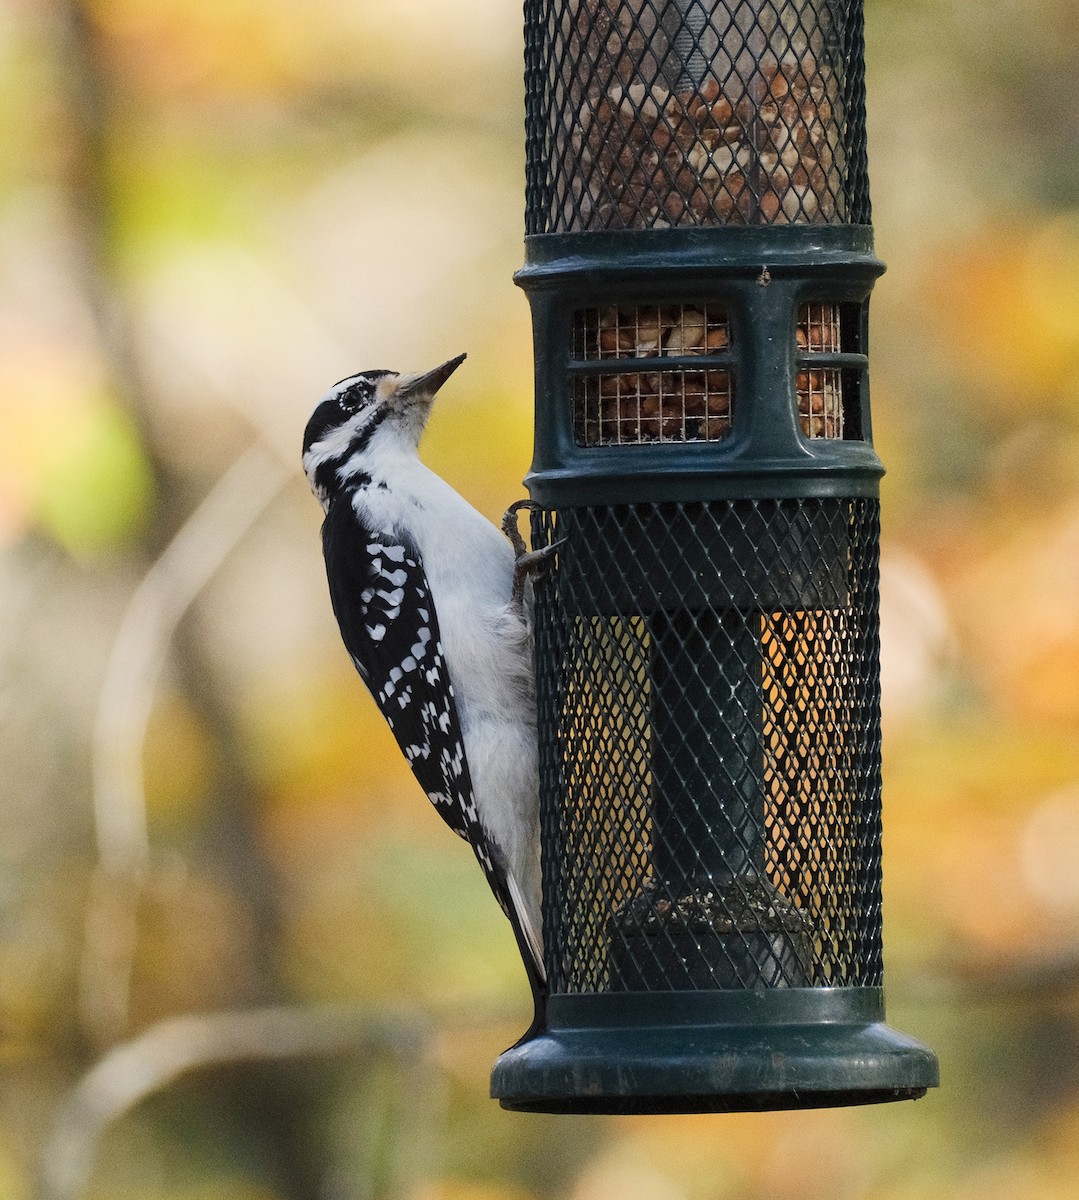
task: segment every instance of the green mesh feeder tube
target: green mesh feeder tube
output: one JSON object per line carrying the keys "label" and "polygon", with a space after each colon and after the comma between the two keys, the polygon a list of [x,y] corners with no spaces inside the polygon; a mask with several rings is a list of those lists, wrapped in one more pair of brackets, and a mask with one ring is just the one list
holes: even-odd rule
{"label": "green mesh feeder tube", "polygon": [[536,363],[536,448],[529,484],[535,546],[560,543],[554,562],[536,582],[536,651],[547,1005],[535,1027],[494,1065],[492,1093],[506,1108],[569,1112],[719,1111],[847,1104],[914,1098],[938,1082],[934,1054],[884,1023],[881,938],[878,575],[880,463],[872,447],[867,356],[869,293],[883,265],[874,257],[866,165],[861,1],[526,0],[527,201],[525,266],[516,277],[532,304]]}

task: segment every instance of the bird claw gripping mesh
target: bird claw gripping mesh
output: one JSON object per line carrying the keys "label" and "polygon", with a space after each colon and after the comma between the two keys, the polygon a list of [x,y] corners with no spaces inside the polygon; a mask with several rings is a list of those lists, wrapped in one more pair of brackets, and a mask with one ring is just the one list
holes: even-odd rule
{"label": "bird claw gripping mesh", "polygon": [[879,695],[877,679],[876,501],[829,498],[642,505],[536,513],[533,532],[538,546],[563,540],[555,567],[537,588],[537,644],[546,937],[552,990],[572,993],[631,990],[879,985],[881,975],[879,868]]}

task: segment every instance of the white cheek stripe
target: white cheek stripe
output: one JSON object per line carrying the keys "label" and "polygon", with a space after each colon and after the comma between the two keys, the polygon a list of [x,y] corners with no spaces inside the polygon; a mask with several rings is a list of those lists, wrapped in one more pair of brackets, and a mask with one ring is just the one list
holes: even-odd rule
{"label": "white cheek stripe", "polygon": [[[375,406],[370,406],[353,415],[341,425],[330,431],[328,435],[312,445],[304,456],[305,469],[310,476],[325,460],[338,458],[345,454],[354,440],[360,432],[370,421],[377,410]],[[346,464],[346,468],[352,464],[351,458]]]}

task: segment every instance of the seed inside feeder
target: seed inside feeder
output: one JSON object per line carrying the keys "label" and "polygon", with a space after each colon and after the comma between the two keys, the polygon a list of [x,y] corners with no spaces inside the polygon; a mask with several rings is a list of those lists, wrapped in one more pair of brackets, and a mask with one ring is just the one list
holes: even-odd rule
{"label": "seed inside feeder", "polygon": [[[843,439],[843,383],[841,370],[837,368],[815,368],[804,365],[796,374],[796,386],[799,420],[803,435],[811,439],[828,438]],[[797,354],[806,358],[814,354],[833,354],[842,351],[840,305],[820,302],[803,304],[798,311],[795,335]]]}
{"label": "seed inside feeder", "polygon": [[578,19],[589,49],[595,48],[588,77],[569,82],[570,93],[579,97],[578,119],[574,123],[572,152],[579,158],[588,193],[567,200],[585,228],[657,228],[686,225],[827,223],[844,218],[842,178],[846,162],[840,136],[843,102],[824,29],[800,30],[795,13],[784,14],[794,27],[774,33],[773,48],[763,52],[733,23],[724,35],[712,30],[694,48],[695,68],[690,78],[676,52],[679,69],[664,61],[656,39],[639,36],[651,23],[647,0],[628,0],[613,14],[607,0],[584,0]]}
{"label": "seed inside feeder", "polygon": [[[574,358],[581,362],[612,359],[624,364],[608,373],[580,375],[574,381],[573,396],[576,440],[583,446],[718,440],[730,434],[733,392],[732,377],[725,358],[730,348],[730,327],[726,308],[714,305],[649,305],[580,310],[575,317],[573,335]],[[662,360],[708,357],[710,361],[697,367],[669,365]]]}

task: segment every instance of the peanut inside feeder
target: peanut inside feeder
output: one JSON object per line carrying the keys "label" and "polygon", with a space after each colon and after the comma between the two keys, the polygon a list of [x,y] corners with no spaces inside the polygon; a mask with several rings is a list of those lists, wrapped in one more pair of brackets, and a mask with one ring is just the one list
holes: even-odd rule
{"label": "peanut inside feeder", "polygon": [[[577,311],[573,333],[574,359],[583,363],[609,360],[632,361],[631,367],[577,377],[573,394],[575,438],[583,446],[716,440],[726,437],[731,431],[733,387],[728,358],[732,341],[726,308],[716,305],[649,305],[637,307],[607,307]],[[701,359],[700,364],[679,362],[684,359]]]}
{"label": "peanut inside feeder", "polygon": [[829,54],[828,31],[818,24],[807,30],[790,10],[768,23],[763,13],[737,15],[727,28],[694,28],[705,23],[668,5],[658,23],[651,4],[637,0],[614,7],[601,0],[586,0],[577,15],[577,32],[588,48],[597,50],[589,77],[568,80],[568,93],[579,104],[577,130],[569,153],[578,157],[588,191],[581,204],[582,228],[659,228],[683,225],[822,223],[842,216],[844,153],[837,132],[843,101]]}
{"label": "peanut inside feeder", "polygon": [[[796,391],[800,426],[806,438],[844,438],[843,407],[843,377],[839,368],[817,368],[806,365],[799,369],[796,378]],[[814,302],[800,306],[795,333],[797,354],[806,360],[815,354],[836,354],[842,351],[840,309],[836,304]]]}

